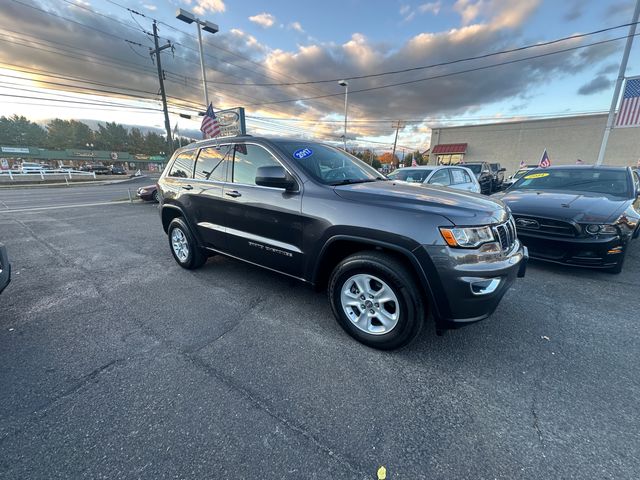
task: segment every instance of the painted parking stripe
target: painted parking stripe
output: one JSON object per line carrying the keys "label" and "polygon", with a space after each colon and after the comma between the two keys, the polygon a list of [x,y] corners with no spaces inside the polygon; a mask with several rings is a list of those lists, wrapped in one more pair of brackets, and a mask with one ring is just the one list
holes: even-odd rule
{"label": "painted parking stripe", "polygon": [[0,214],[7,213],[24,212],[37,211],[50,210],[72,208],[88,207],[95,206],[114,205],[119,204],[130,203],[129,200],[123,200],[121,201],[117,201],[103,202],[83,204],[74,204],[54,206],[25,208],[19,209],[0,210]]}

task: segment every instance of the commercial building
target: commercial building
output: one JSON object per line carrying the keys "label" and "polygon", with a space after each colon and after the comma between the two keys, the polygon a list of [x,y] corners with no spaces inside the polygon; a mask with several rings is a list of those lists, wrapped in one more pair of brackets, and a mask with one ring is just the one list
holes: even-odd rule
{"label": "commercial building", "polygon": [[85,165],[102,165],[106,166],[115,165],[122,166],[129,170],[138,170],[161,171],[166,163],[167,159],[164,155],[152,156],[119,151],[110,151],[74,149],[52,150],[35,147],[0,146],[0,169],[12,168],[15,164],[18,168],[22,161],[29,162],[35,162],[47,165],[52,168],[57,168],[62,165],[78,167]]}
{"label": "commercial building", "polygon": [[[510,173],[517,169],[521,161],[530,164],[538,164],[545,147],[553,165],[575,164],[577,159],[581,159],[585,164],[594,164],[597,159],[607,119],[605,114],[566,117],[518,121],[477,125],[433,128],[431,140],[430,163],[466,163],[483,161],[500,163]],[[610,165],[624,165],[635,166],[640,158],[640,127],[614,128],[609,137],[604,163]]]}

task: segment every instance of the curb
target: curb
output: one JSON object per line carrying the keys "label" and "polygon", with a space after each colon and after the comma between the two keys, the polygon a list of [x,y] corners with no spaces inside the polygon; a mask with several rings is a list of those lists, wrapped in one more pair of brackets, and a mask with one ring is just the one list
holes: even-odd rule
{"label": "curb", "polygon": [[0,189],[9,189],[32,188],[65,188],[78,186],[99,185],[106,185],[124,183],[130,181],[147,177],[147,175],[141,175],[143,176],[132,177],[119,180],[100,180],[85,182],[87,181],[66,183],[60,182],[29,184],[12,184],[4,185],[0,184]]}

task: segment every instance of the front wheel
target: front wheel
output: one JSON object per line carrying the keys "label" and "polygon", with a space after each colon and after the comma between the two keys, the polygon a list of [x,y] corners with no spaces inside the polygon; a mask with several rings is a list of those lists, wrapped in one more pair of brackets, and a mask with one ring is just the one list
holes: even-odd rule
{"label": "front wheel", "polygon": [[185,269],[195,269],[201,266],[205,263],[207,258],[202,252],[186,223],[182,218],[179,217],[172,220],[168,228],[168,237],[172,255],[178,264]]}
{"label": "front wheel", "polygon": [[386,350],[395,349],[406,345],[416,338],[424,322],[425,313],[421,294],[409,270],[392,256],[378,252],[361,252],[346,258],[334,270],[329,281],[328,296],[335,317],[344,330],[357,340],[371,347]]}

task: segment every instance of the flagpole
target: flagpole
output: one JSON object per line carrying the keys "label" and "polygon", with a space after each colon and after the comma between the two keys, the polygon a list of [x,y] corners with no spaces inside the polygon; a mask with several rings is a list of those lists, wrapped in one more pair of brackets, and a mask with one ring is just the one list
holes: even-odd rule
{"label": "flagpole", "polygon": [[615,110],[618,102],[623,81],[624,81],[627,64],[635,33],[637,24],[640,14],[640,0],[636,0],[636,4],[627,39],[616,83],[604,133],[600,149],[596,163],[597,166],[603,163],[609,136],[612,129],[615,116]]}

